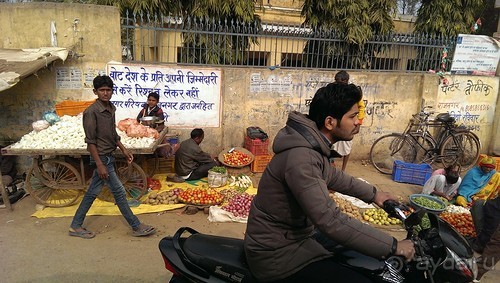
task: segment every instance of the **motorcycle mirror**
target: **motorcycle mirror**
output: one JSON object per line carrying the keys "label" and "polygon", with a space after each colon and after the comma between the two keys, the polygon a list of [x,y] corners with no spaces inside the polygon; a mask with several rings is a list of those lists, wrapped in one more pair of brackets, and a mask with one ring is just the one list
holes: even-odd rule
{"label": "motorcycle mirror", "polygon": [[404,222],[405,225],[408,229],[408,227],[412,227],[420,224],[422,219],[426,212],[425,210],[419,209],[409,215]]}

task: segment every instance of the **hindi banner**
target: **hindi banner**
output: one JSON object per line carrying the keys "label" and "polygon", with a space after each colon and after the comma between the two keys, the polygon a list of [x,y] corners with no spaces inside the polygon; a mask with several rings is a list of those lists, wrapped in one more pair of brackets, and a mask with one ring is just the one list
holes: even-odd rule
{"label": "hindi banner", "polygon": [[221,70],[215,69],[189,68],[185,67],[173,68],[162,66],[130,64],[111,63],[107,64],[107,72],[115,83],[113,96],[111,101],[117,108],[116,121],[128,118],[136,118],[143,106],[147,101],[147,97],[150,92],[157,92],[160,96],[159,105],[165,113],[167,126],[188,128],[201,127],[220,127],[221,99]]}

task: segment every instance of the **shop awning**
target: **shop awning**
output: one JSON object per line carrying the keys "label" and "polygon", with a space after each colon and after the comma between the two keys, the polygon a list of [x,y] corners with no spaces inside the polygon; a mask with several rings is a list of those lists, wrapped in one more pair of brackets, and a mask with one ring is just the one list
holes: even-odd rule
{"label": "shop awning", "polygon": [[53,62],[57,60],[66,60],[69,51],[65,48],[51,47],[41,47],[43,48],[29,49],[0,49],[0,92],[13,86],[18,83],[21,79],[25,78],[35,73],[40,69],[47,67]]}

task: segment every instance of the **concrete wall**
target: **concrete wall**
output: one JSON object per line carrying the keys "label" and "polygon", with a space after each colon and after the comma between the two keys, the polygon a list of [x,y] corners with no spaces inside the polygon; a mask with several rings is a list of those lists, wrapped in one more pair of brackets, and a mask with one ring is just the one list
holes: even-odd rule
{"label": "concrete wall", "polygon": [[[10,49],[48,47],[52,46],[51,23],[55,24],[56,32],[57,46],[71,49],[70,55],[65,62],[58,61],[49,68],[40,70],[34,75],[23,80],[13,87],[0,93],[0,123],[0,143],[7,143],[18,140],[21,136],[29,131],[33,121],[39,120],[45,111],[53,110],[56,103],[66,100],[87,100],[96,98],[87,82],[100,73],[105,73],[106,63],[113,60],[121,62],[120,25],[120,18],[119,11],[116,7],[75,4],[45,3],[0,3],[0,48],[6,48]],[[72,87],[61,87],[61,82],[56,82],[56,74],[57,70],[78,70],[80,76],[72,81]]]}
{"label": "concrete wall", "polygon": [[[31,48],[51,45],[50,24],[54,20],[57,30],[58,46],[68,48],[78,55],[63,62],[59,62],[48,69],[41,70],[34,76],[28,77],[12,88],[0,93],[0,142],[9,143],[17,141],[25,134],[31,131],[31,123],[41,118],[43,112],[54,109],[55,104],[64,100],[87,100],[95,98],[89,84],[94,76],[105,72],[107,61],[121,61],[119,12],[115,7],[73,4],[38,3],[8,4],[0,2],[0,23],[1,35],[0,48]],[[206,128],[206,138],[201,147],[214,155],[226,147],[243,145],[245,129],[250,126],[258,126],[264,129],[272,139],[286,121],[289,111],[308,111],[306,104],[318,88],[332,81],[336,71],[303,70],[256,68],[222,68],[222,70],[221,95],[222,99],[221,128]],[[374,140],[384,134],[403,131],[412,113],[419,111],[421,99],[425,98],[428,104],[445,111],[443,103],[449,103],[446,97],[452,90],[444,91],[437,74],[366,72],[350,72],[352,81],[363,88],[367,114],[360,132],[354,139],[352,159],[367,159],[370,147]],[[491,103],[487,111],[480,107],[475,109],[473,114],[479,117],[472,126],[481,138],[484,152],[492,148],[492,135],[498,131],[498,95],[498,77],[489,78],[453,76],[448,78],[453,84],[454,98],[459,103],[454,110],[459,111],[471,104],[483,105]],[[76,71],[79,77],[70,88],[64,87],[56,80],[58,71],[62,69]],[[465,93],[466,83],[469,79],[476,83],[479,78],[488,85],[489,95],[479,92]],[[180,133],[182,140],[188,138],[191,129],[172,129]]]}

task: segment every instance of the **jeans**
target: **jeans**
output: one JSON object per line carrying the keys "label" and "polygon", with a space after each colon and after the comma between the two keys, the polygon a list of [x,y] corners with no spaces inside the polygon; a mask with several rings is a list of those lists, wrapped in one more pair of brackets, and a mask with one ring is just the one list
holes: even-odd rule
{"label": "jeans", "polygon": [[[296,283],[311,282],[324,283],[339,282],[372,283],[373,281],[354,269],[350,269],[337,262],[332,258],[326,258],[315,262],[312,262],[285,279],[274,281],[271,283]],[[331,252],[338,244],[318,230],[314,232],[313,238],[324,247]]]}
{"label": "jeans", "polygon": [[[109,176],[107,180],[101,179],[96,168],[94,171],[89,187],[82,200],[75,214],[70,227],[74,229],[81,228],[87,213],[92,205],[94,201],[101,191],[104,184],[105,184],[110,188],[115,200],[115,202],[123,216],[131,227],[135,230],[140,226],[140,221],[133,213],[127,201],[125,189],[118,176],[115,170],[115,158],[112,156],[100,156],[102,163],[106,166]],[[95,165],[95,160],[94,162],[91,157],[90,165]]]}

